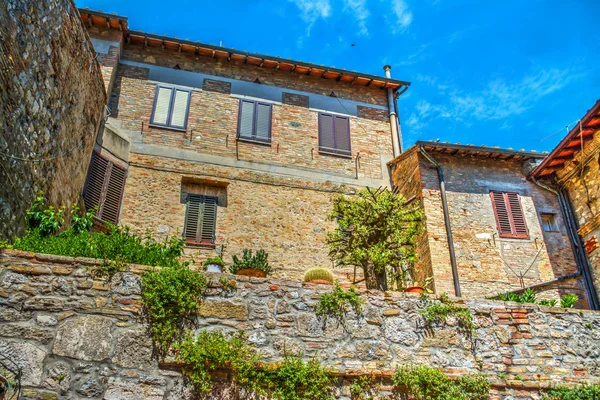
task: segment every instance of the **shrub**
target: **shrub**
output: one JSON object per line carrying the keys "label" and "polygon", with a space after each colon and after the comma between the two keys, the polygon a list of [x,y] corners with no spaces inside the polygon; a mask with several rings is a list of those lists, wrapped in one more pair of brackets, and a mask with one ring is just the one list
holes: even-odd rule
{"label": "shrub", "polygon": [[438,369],[423,365],[421,366],[409,366],[398,368],[392,378],[394,384],[404,389],[417,400],[475,400],[486,399],[489,397],[490,385],[483,376],[477,374],[469,375],[464,375],[456,379],[451,379]]}
{"label": "shrub", "polygon": [[330,256],[336,265],[359,267],[363,270],[367,288],[371,289],[388,290],[388,285],[402,287],[405,281],[414,279],[413,273],[416,256],[414,247],[416,236],[421,232],[423,213],[419,204],[408,204],[404,198],[395,194],[384,188],[373,190],[369,188],[360,191],[356,197],[340,196],[334,200],[333,209],[329,216],[330,221],[337,220],[338,224],[336,230],[327,234]]}
{"label": "shrub", "polygon": [[474,323],[472,314],[470,309],[466,307],[458,305],[451,300],[449,298],[446,294],[441,294],[438,302],[432,302],[429,300],[428,306],[423,310],[418,311],[423,315],[423,317],[428,324],[437,323],[446,323],[448,316],[453,315],[457,318],[460,326],[468,332],[473,332],[476,328]]}
{"label": "shrub", "polygon": [[159,354],[164,354],[170,347],[172,343],[185,335],[185,329],[194,325],[197,309],[207,286],[207,280],[205,276],[191,270],[186,266],[181,265],[176,267],[156,268],[146,272],[142,277],[142,298],[145,314],[150,326],[155,347]]}
{"label": "shrub", "polygon": [[262,271],[267,275],[268,275],[272,272],[272,268],[268,265],[268,254],[262,249],[257,251],[255,255],[252,254],[252,250],[247,249],[243,249],[243,255],[241,259],[236,256],[235,254],[232,258],[234,263],[229,267],[229,271],[235,275],[239,270],[244,269],[256,269]]}
{"label": "shrub", "polygon": [[561,297],[560,304],[562,308],[571,308],[576,304],[579,299],[577,295],[573,294],[568,294]]}
{"label": "shrub", "polygon": [[325,268],[313,268],[305,272],[304,278],[304,282],[309,282],[315,280],[321,280],[333,283],[335,279],[333,273],[329,270]]}
{"label": "shrub", "polygon": [[560,386],[552,389],[544,395],[543,400],[596,400],[600,399],[600,384],[596,384],[594,385],[583,385],[571,387],[565,386]]}
{"label": "shrub", "polygon": [[362,312],[363,300],[359,299],[359,294],[354,287],[350,287],[346,292],[339,284],[340,283],[336,281],[334,288],[332,292],[323,294],[315,306],[315,311],[317,315],[325,318],[329,316],[335,317],[338,321],[343,322],[348,311],[352,310],[358,313]]}

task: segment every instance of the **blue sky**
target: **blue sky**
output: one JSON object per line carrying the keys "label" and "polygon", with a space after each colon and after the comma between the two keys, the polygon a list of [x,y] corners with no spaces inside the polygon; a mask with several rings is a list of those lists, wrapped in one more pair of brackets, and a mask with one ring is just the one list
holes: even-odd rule
{"label": "blue sky", "polygon": [[542,151],[550,151],[566,133],[563,127],[580,119],[600,96],[600,0],[506,0],[502,1],[458,0],[252,0],[239,1],[76,0],[76,5],[129,17],[129,28],[245,50],[380,75],[384,64],[391,64],[393,78],[410,81],[412,85],[399,101],[405,145],[410,145],[417,140],[434,140]]}

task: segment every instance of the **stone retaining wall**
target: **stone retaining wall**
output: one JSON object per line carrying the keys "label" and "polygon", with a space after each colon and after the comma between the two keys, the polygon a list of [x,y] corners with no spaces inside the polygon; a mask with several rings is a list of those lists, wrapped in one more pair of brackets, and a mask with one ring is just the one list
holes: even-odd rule
{"label": "stone retaining wall", "polygon": [[[367,302],[362,316],[350,314],[344,327],[329,319],[325,324],[311,311],[319,295],[331,289],[325,286],[309,286],[293,281],[236,277],[238,289],[227,296],[215,285],[208,290],[206,299],[200,308],[199,324],[201,328],[229,331],[242,329],[268,362],[280,359],[284,350],[300,352],[305,357],[319,356],[323,362],[339,371],[338,399],[349,399],[348,384],[356,374],[373,373],[386,380],[397,366],[412,363],[439,366],[452,375],[478,371],[487,374],[493,385],[493,398],[514,399],[538,398],[540,389],[556,384],[600,381],[600,313],[497,302],[465,300],[465,304],[473,311],[478,328],[471,338],[458,328],[455,320],[450,318],[447,325],[427,329],[418,311],[424,307],[422,299],[403,294],[374,292],[362,293]],[[152,357],[151,341],[140,315],[140,274],[146,267],[132,266],[111,284],[91,279],[88,268],[101,262],[96,260],[43,255],[5,250],[0,256],[0,353],[14,359],[23,369],[24,399],[192,399],[177,369],[161,367]],[[236,398],[225,382],[211,398]],[[215,283],[220,276],[211,274]]]}

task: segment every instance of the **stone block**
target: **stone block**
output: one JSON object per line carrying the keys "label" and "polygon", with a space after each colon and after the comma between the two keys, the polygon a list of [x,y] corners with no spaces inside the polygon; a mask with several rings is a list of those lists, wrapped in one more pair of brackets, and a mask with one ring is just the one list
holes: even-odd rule
{"label": "stone block", "polygon": [[0,354],[17,364],[22,369],[22,385],[27,386],[40,386],[43,372],[43,361],[47,355],[47,351],[44,346],[34,344],[18,340],[11,340],[0,338]]}
{"label": "stone block", "polygon": [[208,300],[202,302],[199,307],[199,313],[201,317],[207,318],[234,319],[240,321],[248,320],[248,306],[245,304],[239,304],[228,301]]}
{"label": "stone block", "polygon": [[107,386],[108,386],[107,390],[104,395],[103,400],[162,400],[166,391],[163,388],[143,383],[139,383],[135,381],[124,380],[119,378],[110,378]]}
{"label": "stone block", "polygon": [[68,319],[59,324],[55,341],[52,350],[53,354],[88,361],[102,361],[108,358],[111,352],[111,346],[113,337],[112,330],[113,321],[109,318],[89,315],[91,316],[80,316]]}
{"label": "stone block", "polygon": [[119,331],[115,348],[115,353],[112,359],[113,363],[125,368],[132,368],[144,370],[150,370],[154,364],[152,357],[152,341],[147,329],[142,328]]}

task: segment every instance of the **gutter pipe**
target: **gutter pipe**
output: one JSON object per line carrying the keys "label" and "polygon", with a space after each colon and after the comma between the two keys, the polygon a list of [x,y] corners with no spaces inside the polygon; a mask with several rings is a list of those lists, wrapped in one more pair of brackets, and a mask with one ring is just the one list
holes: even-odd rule
{"label": "gutter pipe", "polygon": [[403,89],[397,92],[396,93],[394,97],[394,110],[396,114],[396,118],[397,129],[399,141],[399,147],[400,153],[404,153],[403,142],[403,138],[400,121],[400,116],[398,102],[399,97],[409,88],[406,85]]}
{"label": "gutter pipe", "polygon": [[[387,88],[388,106],[389,115],[391,130],[393,149],[393,156],[394,158],[401,154],[401,144],[400,138],[398,132],[399,124],[396,116],[394,94],[392,88]],[[391,79],[391,66],[387,65],[383,67],[387,79]]]}
{"label": "gutter pipe", "polygon": [[[591,270],[587,256],[578,233],[573,210],[566,193],[564,189],[556,189],[537,181],[535,178],[531,178],[531,181],[540,187],[556,195],[567,226],[567,230],[570,240],[571,245],[579,271],[579,274],[583,277],[584,283],[591,309],[595,310],[599,310],[600,306],[597,293],[591,278]],[[568,274],[565,278],[569,276]]]}
{"label": "gutter pipe", "polygon": [[422,145],[420,145],[420,151],[427,160],[436,167],[439,179],[445,226],[447,236],[448,246],[452,270],[453,279],[455,295],[461,298],[461,292],[455,251],[448,207],[446,194],[445,181],[442,167],[431,155],[427,153]]}

